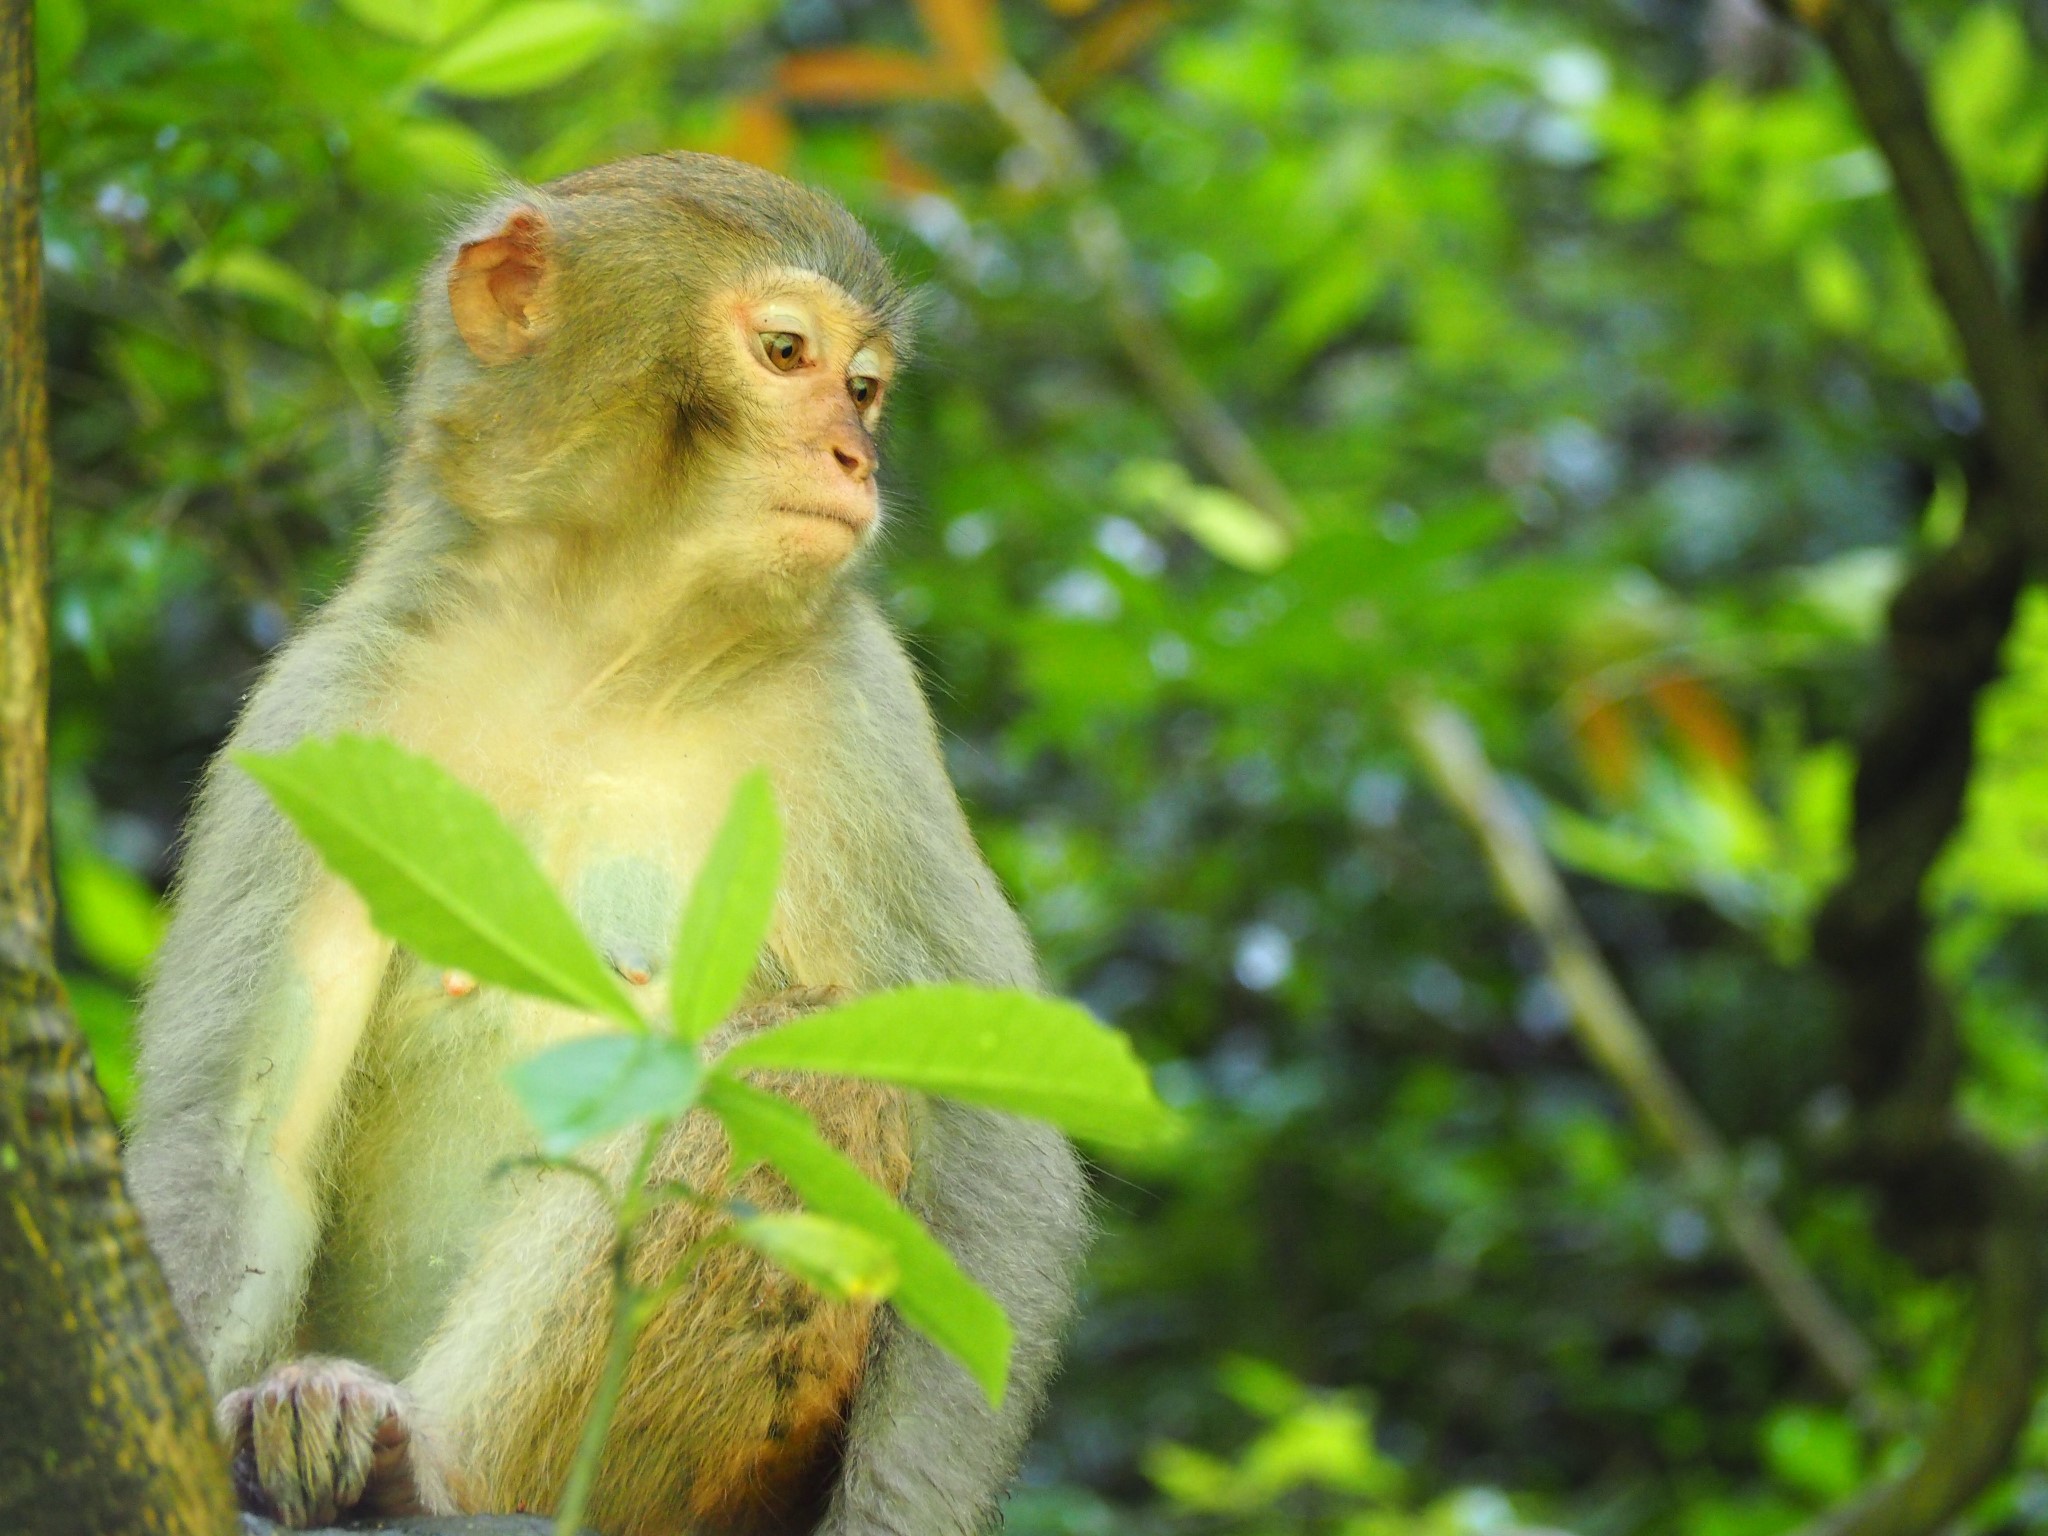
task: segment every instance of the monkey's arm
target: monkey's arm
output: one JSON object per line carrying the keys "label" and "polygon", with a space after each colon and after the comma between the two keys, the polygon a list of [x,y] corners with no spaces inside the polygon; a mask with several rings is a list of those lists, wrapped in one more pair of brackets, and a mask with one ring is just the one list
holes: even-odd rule
{"label": "monkey's arm", "polygon": [[992,1527],[1055,1365],[1087,1236],[1086,1194],[1078,1159],[1064,1137],[1048,1126],[957,1104],[933,1102],[919,1138],[911,1204],[966,1269],[1004,1307],[1016,1335],[1008,1389],[1001,1407],[993,1410],[960,1365],[890,1314],[884,1320],[854,1409],[843,1472],[819,1536],[974,1536]]}
{"label": "monkey's arm", "polygon": [[[321,870],[310,850],[246,774],[222,761],[211,768],[194,813],[179,883],[177,913],[142,1006],[137,1125],[126,1163],[133,1193],[216,1393],[249,1380],[287,1347],[318,1234],[321,1161],[331,1141],[340,1086],[375,998],[391,947],[372,931],[360,900]],[[253,698],[232,739],[235,747],[267,752],[346,721],[345,668],[329,624],[310,629],[278,662]]]}

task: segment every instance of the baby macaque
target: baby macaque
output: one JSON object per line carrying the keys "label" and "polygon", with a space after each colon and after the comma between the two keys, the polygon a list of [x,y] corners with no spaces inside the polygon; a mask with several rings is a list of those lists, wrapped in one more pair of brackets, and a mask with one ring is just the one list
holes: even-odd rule
{"label": "baby macaque", "polygon": [[[337,730],[382,733],[434,758],[487,797],[517,826],[627,982],[655,992],[681,904],[740,777],[765,766],[788,824],[784,885],[760,973],[725,1039],[847,992],[942,980],[1037,986],[1032,948],[965,826],[911,662],[856,576],[883,521],[875,433],[908,347],[908,297],[863,229],[830,199],[735,161],[679,154],[638,158],[503,196],[451,243],[424,285],[403,437],[379,521],[355,575],[273,661],[233,733],[233,747],[267,753]],[[219,761],[198,798],[171,931],[145,1006],[132,1186],[217,1392],[245,1504],[296,1527],[384,1513],[549,1510],[560,1496],[599,1373],[609,1315],[610,1217],[582,1180],[502,1167],[533,1148],[505,1069],[594,1021],[427,965],[387,941],[245,774]],[[605,1536],[967,1536],[991,1526],[1054,1361],[1085,1237],[1084,1182],[1070,1146],[1049,1127],[855,1081],[795,1076],[775,1080],[863,1170],[902,1196],[1007,1311],[1017,1336],[1009,1395],[993,1410],[960,1367],[882,1307],[825,1300],[741,1248],[718,1249],[642,1336],[595,1490],[589,1521]],[[662,1147],[655,1175],[717,1187],[729,1160],[722,1133],[694,1115]],[[681,1204],[661,1210],[642,1243],[649,1277],[670,1267],[710,1218]],[[738,1192],[764,1209],[794,1204],[781,1181],[757,1169]]]}

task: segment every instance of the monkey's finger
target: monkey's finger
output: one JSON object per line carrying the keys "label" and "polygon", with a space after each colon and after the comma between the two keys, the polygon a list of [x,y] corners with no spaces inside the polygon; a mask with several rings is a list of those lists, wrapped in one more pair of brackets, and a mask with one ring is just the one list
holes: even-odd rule
{"label": "monkey's finger", "polygon": [[415,1446],[410,1427],[398,1413],[392,1413],[379,1425],[374,1436],[370,1471],[364,1498],[365,1507],[382,1516],[410,1516],[424,1513],[415,1472],[414,1456]]}
{"label": "monkey's finger", "polygon": [[250,1434],[255,1394],[254,1389],[245,1387],[229,1392],[220,1399],[215,1408],[215,1423],[218,1432],[232,1450],[237,1449],[246,1443]]}
{"label": "monkey's finger", "polygon": [[372,1470],[375,1437],[381,1423],[394,1415],[386,1394],[355,1387],[341,1390],[334,1441],[331,1474],[334,1500],[339,1510],[347,1510],[363,1501]]}
{"label": "monkey's finger", "polygon": [[299,1466],[297,1411],[291,1383],[271,1379],[257,1389],[254,1400],[251,1427],[257,1481],[281,1524],[301,1528],[309,1524],[307,1503]]}
{"label": "monkey's finger", "polygon": [[342,1396],[337,1382],[325,1373],[315,1371],[302,1374],[293,1397],[297,1479],[300,1497],[310,1525],[330,1524],[340,1511],[336,1485],[340,1459]]}

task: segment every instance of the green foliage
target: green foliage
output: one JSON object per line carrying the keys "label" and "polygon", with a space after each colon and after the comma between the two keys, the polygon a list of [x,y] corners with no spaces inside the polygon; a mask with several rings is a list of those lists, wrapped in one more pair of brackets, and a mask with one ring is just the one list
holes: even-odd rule
{"label": "green foliage", "polygon": [[697,1053],[684,1043],[653,1034],[601,1034],[572,1040],[539,1053],[513,1068],[510,1082],[540,1136],[542,1153],[559,1158],[569,1155],[593,1140],[642,1122],[672,1120],[687,1112],[699,1097],[703,1074]]}
{"label": "green foliage", "polygon": [[740,782],[731,808],[692,886],[672,959],[671,1016],[678,1035],[698,1041],[733,1009],[752,975],[769,928],[780,869],[782,832],[765,772],[756,770]]}
{"label": "green foliage", "polygon": [[1050,1121],[1079,1138],[1105,1145],[1146,1145],[1171,1128],[1126,1037],[1101,1026],[1079,1008],[1028,994],[955,985],[924,987],[871,995],[738,1042],[724,1059],[731,1068],[778,1068],[861,1075]]}
{"label": "green foliage", "polygon": [[765,1161],[778,1171],[812,1213],[857,1227],[884,1246],[899,1275],[891,1299],[899,1315],[961,1361],[992,1403],[1001,1402],[1007,1381],[1012,1333],[1001,1308],[962,1272],[944,1248],[903,1207],[868,1180],[851,1162],[821,1139],[807,1117],[785,1101],[721,1073],[707,1085],[704,1102],[718,1114],[732,1142],[736,1167]]}
{"label": "green foliage", "polygon": [[[777,99],[767,88],[790,55],[845,45],[925,49],[913,7],[893,0],[634,0],[572,46],[505,53],[537,88],[481,97],[431,83],[474,40],[533,13],[517,0],[39,1],[56,438],[55,713],[66,973],[109,1092],[120,1092],[136,936],[110,942],[81,858],[163,885],[184,794],[229,723],[252,666],[335,582],[377,492],[416,275],[456,209],[506,173],[538,178],[640,150],[717,146],[763,157],[852,201],[928,296],[919,361],[889,409],[890,531],[874,585],[926,667],[971,818],[1062,990],[1131,1032],[1188,1129],[1175,1155],[1115,1148],[1082,1329],[1008,1528],[1027,1536],[1281,1531],[1419,1512],[1480,1534],[1527,1515],[1594,1536],[1782,1532],[1876,1460],[1840,1455],[1835,1403],[1563,1029],[1559,1003],[1458,828],[1430,803],[1390,726],[1392,691],[1418,676],[1468,709],[1569,858],[1592,932],[1679,1069],[1844,1306],[1900,1370],[1957,1326],[1956,1295],[1893,1262],[1823,1155],[1842,1099],[1830,1000],[1803,961],[1805,920],[1841,864],[1852,744],[1874,698],[1876,626],[1907,558],[1956,534],[1959,449],[1978,414],[1872,151],[1816,51],[1763,59],[1758,90],[1709,55],[1698,3],[1230,0],[1187,6],[1001,0],[1001,36],[1076,120],[1170,334],[1303,504],[1292,553],[1246,521],[1134,368],[1037,166],[968,95],[867,107]],[[1988,718],[1967,831],[1932,893],[1941,961],[1965,1022],[1964,1109],[1989,1135],[2028,1141],[2048,1118],[2048,829],[2041,821],[2048,631],[2034,603]],[[1899,0],[2001,271],[2047,149],[2048,83],[2035,8],[1996,0]],[[1365,1413],[1410,1486],[1387,1504],[1306,1483],[1247,1513],[1195,1510],[1141,1475],[1166,1441],[1235,1468],[1272,1420],[1218,1387],[1225,1359],[1262,1357]],[[1962,1528],[2039,1529],[2048,1488],[2041,1445]],[[1665,707],[1674,676],[1712,697],[1728,729]]]}
{"label": "green foliage", "polygon": [[849,1300],[886,1299],[897,1286],[901,1271],[889,1246],[858,1226],[804,1213],[781,1215],[756,1215],[737,1219],[734,1226],[739,1239],[827,1296]]}

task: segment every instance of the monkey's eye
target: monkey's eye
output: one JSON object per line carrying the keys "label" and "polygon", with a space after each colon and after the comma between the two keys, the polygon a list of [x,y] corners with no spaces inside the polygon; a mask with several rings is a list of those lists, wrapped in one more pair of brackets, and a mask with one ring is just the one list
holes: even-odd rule
{"label": "monkey's eye", "polygon": [[798,333],[780,331],[759,333],[759,340],[766,360],[779,371],[792,371],[802,366],[806,360],[806,349],[803,337]]}
{"label": "monkey's eye", "polygon": [[879,399],[882,388],[881,381],[873,376],[857,375],[848,379],[848,391],[858,410],[865,411]]}

